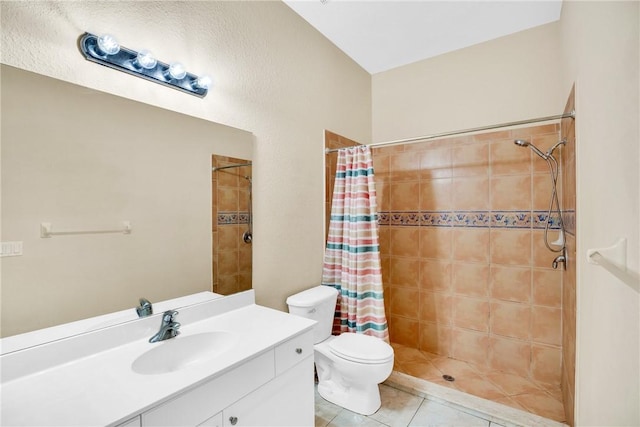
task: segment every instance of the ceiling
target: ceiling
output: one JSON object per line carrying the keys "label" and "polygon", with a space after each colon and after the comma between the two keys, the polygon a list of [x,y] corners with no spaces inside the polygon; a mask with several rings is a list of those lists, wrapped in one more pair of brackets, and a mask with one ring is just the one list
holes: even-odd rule
{"label": "ceiling", "polygon": [[445,0],[441,1],[423,0],[406,1],[386,0],[284,0],[284,2],[368,72],[374,74],[404,65],[559,20],[563,0],[529,0],[491,1],[485,0],[465,1]]}

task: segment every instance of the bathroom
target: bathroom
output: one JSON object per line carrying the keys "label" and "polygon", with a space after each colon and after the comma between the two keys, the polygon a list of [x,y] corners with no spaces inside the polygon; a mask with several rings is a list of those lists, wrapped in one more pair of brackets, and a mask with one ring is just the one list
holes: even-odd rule
{"label": "bathroom", "polygon": [[[638,295],[597,266],[587,263],[586,250],[609,246],[620,237],[627,237],[629,270],[638,271],[638,98],[637,3],[589,3],[564,1],[560,21],[379,74],[369,75],[283,4],[275,2],[198,2],[201,13],[192,13],[175,3],[2,3],[2,63],[177,112],[251,132],[255,138],[251,151],[253,186],[253,286],[259,304],[285,311],[287,296],[317,284],[321,275],[324,237],[324,129],[363,143],[390,140],[561,113],[572,88],[576,85],[577,187],[576,242],[577,299],[575,421],[577,425],[638,424]],[[161,57],[169,59],[174,55],[199,70],[209,70],[217,84],[203,101],[88,63],[78,52],[76,40],[83,31],[112,32],[126,45],[153,47]]]}

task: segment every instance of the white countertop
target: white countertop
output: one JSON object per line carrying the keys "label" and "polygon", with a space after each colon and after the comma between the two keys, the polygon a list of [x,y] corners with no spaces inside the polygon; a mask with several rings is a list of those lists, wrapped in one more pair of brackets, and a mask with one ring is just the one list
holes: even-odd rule
{"label": "white countertop", "polygon": [[[164,343],[149,344],[149,321],[122,325],[70,339],[64,342],[12,354],[10,359],[2,360],[3,380],[0,390],[2,426],[25,425],[52,426],[56,425],[73,426],[116,425],[189,389],[217,376],[270,349],[289,338],[313,327],[314,321],[252,304],[253,293],[248,297],[236,297],[231,305],[224,304],[227,297],[201,304],[193,310],[183,309],[175,319],[181,323],[181,334],[175,340],[198,333],[210,331],[227,331],[237,335],[238,340],[230,350],[216,356],[209,361],[169,373],[154,375],[136,374],[131,368],[132,362],[147,350]],[[134,341],[120,342],[116,346],[100,350],[95,344],[102,339],[123,340],[123,335],[136,335]],[[34,367],[32,361],[44,358],[62,361]],[[59,353],[80,352],[82,357],[66,361]],[[95,353],[86,350],[85,346],[96,347]],[[4,369],[9,369],[18,373],[11,375]],[[159,323],[159,317],[155,315],[154,323]]]}

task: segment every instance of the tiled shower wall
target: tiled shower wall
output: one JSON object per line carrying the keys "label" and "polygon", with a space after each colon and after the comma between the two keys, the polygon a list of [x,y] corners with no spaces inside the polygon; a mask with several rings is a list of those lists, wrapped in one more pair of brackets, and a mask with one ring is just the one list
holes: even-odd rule
{"label": "tiled shower wall", "polygon": [[[249,226],[249,197],[250,181],[244,177],[251,177],[251,166],[245,166],[220,170],[212,172],[212,256],[213,260],[212,285],[213,292],[225,295],[247,290],[252,288],[252,245],[244,242],[242,236]],[[212,159],[212,166],[217,167],[247,163],[247,160],[214,155]]]}
{"label": "tiled shower wall", "polygon": [[550,267],[555,255],[543,244],[544,220],[552,191],[547,163],[512,141],[517,138],[527,139],[544,151],[559,140],[559,125],[554,124],[413,144],[376,148],[374,152],[385,296],[391,341],[416,348],[559,386],[561,378],[562,336],[562,274]]}
{"label": "tiled shower wall", "polygon": [[[576,215],[576,179],[575,148],[576,144],[575,129],[575,121],[571,119],[563,119],[561,126],[561,132],[562,138],[566,138],[567,142],[562,151],[562,165],[563,169],[562,192],[563,218],[567,233],[566,243],[569,261],[566,270],[563,275],[563,286],[562,309],[563,318],[562,325],[563,332],[562,337],[563,362],[562,369],[562,390],[566,421],[571,426],[575,425],[574,420],[575,385],[576,313],[576,225],[575,221]],[[574,90],[572,90],[564,113],[574,110]]]}

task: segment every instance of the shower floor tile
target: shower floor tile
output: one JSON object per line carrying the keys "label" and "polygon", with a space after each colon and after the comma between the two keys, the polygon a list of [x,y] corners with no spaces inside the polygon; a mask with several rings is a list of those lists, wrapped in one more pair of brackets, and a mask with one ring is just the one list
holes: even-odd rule
{"label": "shower floor tile", "polygon": [[[515,375],[491,370],[484,367],[478,367],[473,364],[403,346],[398,344],[392,344],[395,352],[395,358],[394,371],[436,384],[446,386],[478,397],[496,402],[559,422],[565,422],[565,418],[560,388],[552,385],[537,383],[529,379]],[[453,382],[445,381],[442,375],[449,375],[455,378]]]}

